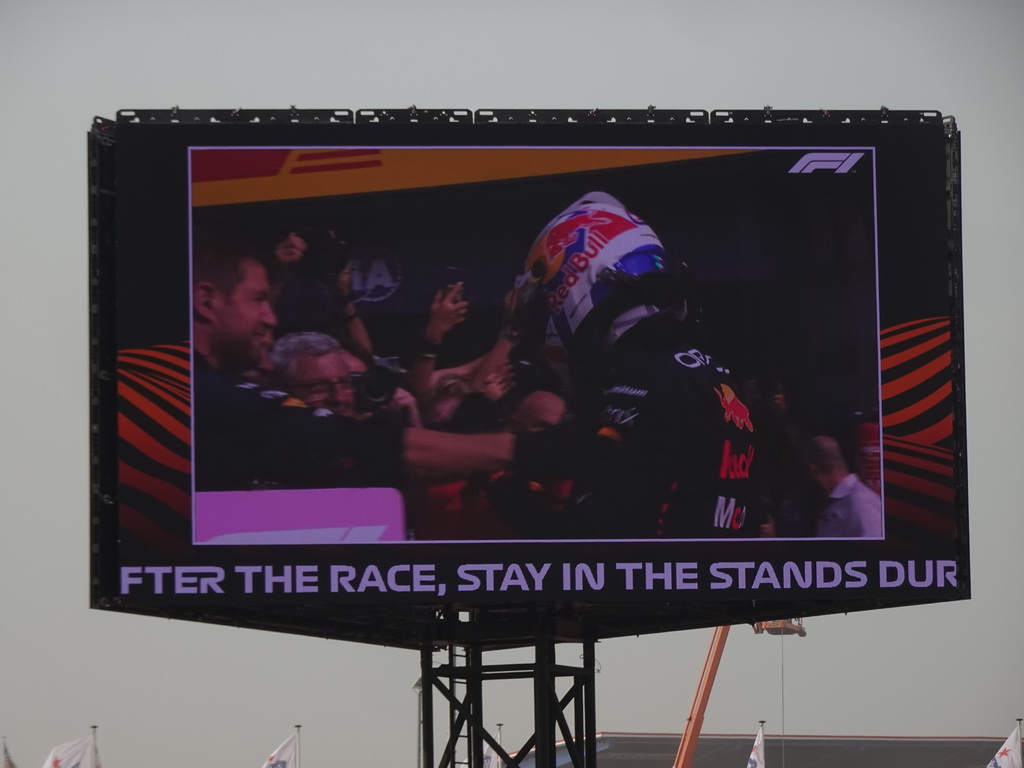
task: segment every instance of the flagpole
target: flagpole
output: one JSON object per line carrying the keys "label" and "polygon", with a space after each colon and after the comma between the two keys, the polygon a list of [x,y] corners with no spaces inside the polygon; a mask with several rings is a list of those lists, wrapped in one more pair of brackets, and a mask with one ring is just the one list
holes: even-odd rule
{"label": "flagpole", "polygon": [[97,724],[91,726],[92,737],[93,757],[93,768],[99,768],[100,763],[98,756],[97,732],[98,728]]}
{"label": "flagpole", "polygon": [[1021,728],[1022,718],[1016,718],[1017,726],[1017,750],[1018,758],[1024,760],[1024,751],[1022,751],[1021,740]]}
{"label": "flagpole", "polygon": [[300,738],[301,724],[295,724],[296,734],[296,768],[301,768],[300,747]]}

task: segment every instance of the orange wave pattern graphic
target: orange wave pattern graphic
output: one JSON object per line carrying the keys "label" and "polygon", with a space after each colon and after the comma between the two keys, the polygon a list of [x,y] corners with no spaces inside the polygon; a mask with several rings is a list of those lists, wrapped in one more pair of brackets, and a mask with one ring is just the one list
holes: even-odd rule
{"label": "orange wave pattern graphic", "polygon": [[952,370],[953,360],[950,321],[947,316],[915,320],[885,329],[881,335],[882,440],[887,519],[902,536],[918,539],[922,534],[950,540],[957,535],[956,498],[954,483],[957,446],[954,439]]}
{"label": "orange wave pattern graphic", "polygon": [[191,446],[190,353],[187,343],[142,349],[123,350],[118,354],[119,520],[123,539],[134,540],[152,550],[172,555],[191,542]]}

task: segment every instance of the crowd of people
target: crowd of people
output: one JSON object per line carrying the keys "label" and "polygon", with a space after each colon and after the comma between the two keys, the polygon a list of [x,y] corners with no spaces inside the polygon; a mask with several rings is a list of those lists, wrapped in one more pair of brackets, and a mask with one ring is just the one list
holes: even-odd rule
{"label": "crowd of people", "polygon": [[506,298],[502,329],[484,355],[455,367],[436,367],[450,332],[473,315],[461,282],[438,287],[413,356],[401,359],[380,355],[360,314],[344,243],[328,232],[315,245],[292,231],[264,255],[199,232],[193,243],[193,321],[196,487],[201,490],[388,486],[403,490],[409,537],[429,540],[739,538],[774,536],[876,537],[882,534],[881,500],[848,469],[838,442],[824,435],[804,442],[786,421],[784,404],[760,397],[706,351],[694,290],[684,261],[665,251],[653,230],[611,196],[597,191],[575,202],[546,225],[529,253],[524,271]]}

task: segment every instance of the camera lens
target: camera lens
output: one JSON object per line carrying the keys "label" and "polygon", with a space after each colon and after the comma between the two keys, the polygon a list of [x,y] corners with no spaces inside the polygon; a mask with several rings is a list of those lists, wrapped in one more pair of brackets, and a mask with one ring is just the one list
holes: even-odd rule
{"label": "camera lens", "polygon": [[367,400],[376,403],[384,403],[393,396],[396,386],[394,374],[386,368],[375,365],[368,371],[364,380],[364,395]]}

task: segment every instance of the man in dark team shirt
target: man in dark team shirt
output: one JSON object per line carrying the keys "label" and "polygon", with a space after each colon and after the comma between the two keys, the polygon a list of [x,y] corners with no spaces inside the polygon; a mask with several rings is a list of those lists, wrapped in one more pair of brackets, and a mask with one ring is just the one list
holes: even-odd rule
{"label": "man in dark team shirt", "polygon": [[571,499],[564,509],[551,515],[548,531],[555,536],[590,538],[707,538],[760,536],[760,520],[754,509],[755,495],[751,475],[757,460],[751,414],[737,396],[739,388],[727,368],[710,356],[702,344],[686,264],[667,255],[654,231],[610,195],[595,191],[576,201],[546,226],[532,247],[523,276],[518,280],[516,304],[521,324],[543,338],[542,354],[562,377],[572,397],[577,442],[556,471],[565,471],[574,479]]}
{"label": "man in dark team shirt", "polygon": [[512,466],[515,452],[514,436],[506,434],[463,436],[345,418],[325,409],[314,409],[284,392],[264,388],[245,379],[242,375],[262,363],[277,322],[268,273],[262,261],[230,244],[209,242],[200,237],[195,244],[193,264],[194,433],[196,486],[198,490],[236,490],[276,487],[398,487],[406,476],[429,480],[459,477],[473,471],[495,472]]}

